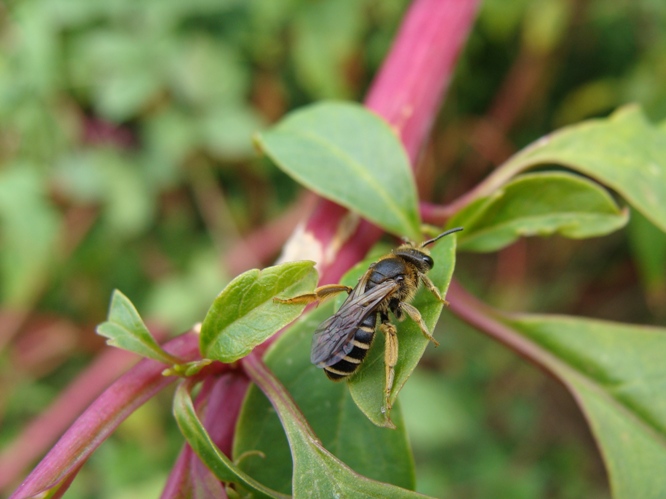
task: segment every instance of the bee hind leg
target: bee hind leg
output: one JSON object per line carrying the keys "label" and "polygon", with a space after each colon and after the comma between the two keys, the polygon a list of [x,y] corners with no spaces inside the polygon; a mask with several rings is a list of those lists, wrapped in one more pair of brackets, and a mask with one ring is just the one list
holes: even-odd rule
{"label": "bee hind leg", "polygon": [[395,368],[398,358],[398,348],[397,331],[394,325],[385,318],[380,325],[380,330],[384,333],[386,341],[385,346],[385,389],[384,406],[383,411],[386,417],[389,426],[394,427],[390,419],[390,411],[392,407],[390,400],[390,395],[393,387],[395,375]]}
{"label": "bee hind leg", "polygon": [[353,288],[347,286],[336,284],[329,284],[331,285],[326,285],[316,288],[313,293],[311,293],[300,295],[290,298],[286,298],[274,297],[272,301],[286,304],[309,304],[315,302],[320,303],[342,292],[352,293]]}
{"label": "bee hind leg", "polygon": [[411,319],[417,323],[422,332],[426,338],[435,344],[435,346],[439,346],[439,342],[435,339],[428,329],[420,313],[417,308],[410,304],[405,302],[400,302],[399,306]]}

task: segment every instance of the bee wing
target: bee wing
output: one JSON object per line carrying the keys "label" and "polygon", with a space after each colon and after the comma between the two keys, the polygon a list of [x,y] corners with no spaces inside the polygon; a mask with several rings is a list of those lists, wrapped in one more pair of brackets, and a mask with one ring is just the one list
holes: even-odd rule
{"label": "bee wing", "polygon": [[313,337],[311,356],[311,362],[321,368],[333,365],[339,361],[353,349],[353,338],[361,322],[369,315],[375,312],[376,306],[396,289],[398,285],[395,281],[391,280],[384,281],[367,292],[362,292],[367,282],[367,273],[336,313],[320,325],[316,330]]}

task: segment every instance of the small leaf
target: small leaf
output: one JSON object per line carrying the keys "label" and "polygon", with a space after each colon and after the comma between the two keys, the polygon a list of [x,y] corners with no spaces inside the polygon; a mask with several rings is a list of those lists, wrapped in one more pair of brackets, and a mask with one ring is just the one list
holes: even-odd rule
{"label": "small leaf", "polygon": [[317,275],[312,261],[297,261],[271,267],[261,270],[253,269],[242,274],[236,278],[218,295],[203,321],[200,338],[202,354],[207,357],[227,363],[233,362],[247,355],[258,345],[299,316],[306,305],[277,303],[272,300],[275,296],[290,297],[312,291],[316,285]]}
{"label": "small leaf", "polygon": [[238,483],[253,491],[254,497],[265,498],[285,498],[288,497],[265,487],[236,467],[226,455],[217,447],[208,434],[195,411],[190,394],[191,386],[190,382],[183,382],[178,386],[174,399],[173,409],[174,415],[181,432],[194,451],[219,480],[226,482]]}
{"label": "small leaf", "polygon": [[584,238],[604,235],[625,225],[628,219],[627,212],[620,209],[607,191],[597,184],[577,175],[561,172],[546,172],[521,175],[513,179],[490,197],[477,200],[452,218],[448,226],[464,226],[465,230],[458,237],[459,250],[484,252],[495,251],[509,245],[522,236],[545,236],[557,233],[570,238]]}
{"label": "small leaf", "polygon": [[169,368],[165,369],[162,373],[163,376],[174,376],[189,377],[198,374],[201,370],[209,365],[213,362],[211,359],[202,359],[200,360],[194,361],[180,364],[176,364]]}
{"label": "small leaf", "polygon": [[662,498],[666,496],[666,476],[660,471],[666,469],[666,400],[663,395],[666,391],[666,329],[560,316],[530,315],[497,316],[506,327],[505,333],[531,345],[534,360],[548,368],[564,382],[573,393],[585,414],[599,445],[609,473],[614,498]]}
{"label": "small leaf", "polygon": [[[252,355],[244,359],[244,366],[248,374],[270,400],[284,428],[291,449],[294,466],[293,475],[293,498],[329,499],[333,497],[368,498],[388,497],[393,498],[408,498],[427,497],[420,494],[385,483],[374,481],[355,472],[327,450],[313,432],[302,414],[285,389],[262,362],[256,356]],[[371,459],[380,458],[379,452],[374,448],[369,450]]]}
{"label": "small leaf", "polygon": [[[266,353],[265,360],[271,370],[285,386],[313,429],[323,446],[358,473],[374,480],[391,483],[404,488],[413,489],[415,485],[414,464],[401,416],[399,404],[394,407],[394,421],[398,429],[391,431],[373,425],[359,410],[351,398],[346,383],[332,383],[322,371],[310,362],[310,350],[313,332],[318,325],[333,313],[334,305],[333,301],[323,304],[300,319],[283,334]],[[259,449],[266,457],[249,456],[239,465],[245,472],[270,487],[288,494],[292,489],[292,460],[289,446],[280,422],[266,397],[255,387],[251,387],[240,414],[234,441],[233,455],[235,462],[248,451]]]}
{"label": "small leaf", "polygon": [[114,290],[111,302],[107,321],[99,325],[96,330],[97,334],[108,338],[107,344],[133,352],[145,357],[151,358],[167,364],[178,364],[182,361],[163,350],[149,332],[136,309],[129,299],[118,290]]}
{"label": "small leaf", "polygon": [[[389,415],[384,413],[384,395],[385,379],[384,356],[384,339],[382,334],[377,332],[372,346],[365,360],[357,372],[349,381],[349,388],[354,401],[365,415],[376,425],[392,427]],[[395,368],[395,381],[390,397],[391,404],[395,402],[399,392],[417,365],[430,341],[425,338],[417,324],[407,317],[403,322],[394,322],[398,330],[398,362]],[[428,276],[440,291],[442,296],[446,296],[446,292],[454,271],[455,259],[456,235],[449,235],[437,242],[430,252],[435,264]],[[421,288],[412,303],[420,312],[429,330],[433,332],[442,310],[443,305],[429,290]],[[350,276],[350,282],[354,278]]]}
{"label": "small leaf", "polygon": [[666,132],[650,123],[636,106],[628,106],[616,112],[608,118],[589,120],[576,125],[566,127],[539,140],[515,155],[495,171],[474,194],[481,196],[487,196],[520,171],[542,164],[559,164],[586,174],[613,189],[661,230],[666,232]]}
{"label": "small leaf", "polygon": [[416,189],[407,156],[397,136],[382,119],[361,106],[339,102],[327,102],[310,106],[292,113],[276,126],[258,135],[256,139],[257,146],[282,169],[296,180],[320,195],[352,210],[390,232],[415,239],[419,237],[419,220]]}

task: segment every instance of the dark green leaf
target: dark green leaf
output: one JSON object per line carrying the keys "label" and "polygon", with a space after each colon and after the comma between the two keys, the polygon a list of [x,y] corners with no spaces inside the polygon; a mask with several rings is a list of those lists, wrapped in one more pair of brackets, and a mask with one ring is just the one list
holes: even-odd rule
{"label": "dark green leaf", "polygon": [[107,321],[99,325],[96,330],[97,333],[108,338],[107,344],[133,352],[145,357],[151,358],[167,364],[179,364],[181,360],[171,355],[162,349],[149,332],[136,309],[129,299],[118,290],[114,290],[111,302]]}
{"label": "dark green leaf", "polygon": [[[266,396],[269,397],[286,433],[293,458],[293,494],[295,498],[316,498],[327,499],[333,497],[368,498],[386,497],[395,498],[408,498],[425,497],[417,493],[388,484],[372,480],[356,473],[326,449],[311,429],[303,415],[282,385],[256,356],[249,356],[244,361],[245,368],[253,381],[258,384]],[[381,459],[381,448],[374,447],[365,449],[367,460]],[[346,427],[337,427],[337,431],[342,433],[346,432]]]}
{"label": "dark green leaf", "polygon": [[486,252],[499,250],[522,236],[545,236],[557,233],[570,238],[583,238],[604,235],[625,225],[628,218],[626,211],[621,210],[606,190],[597,184],[577,175],[561,172],[545,172],[518,176],[487,198],[478,199],[450,220],[449,226],[462,226],[466,229],[458,236],[459,250]]}
{"label": "dark green leaf", "polygon": [[246,272],[237,277],[218,295],[203,321],[200,342],[202,354],[206,357],[228,363],[234,362],[251,352],[253,348],[260,344],[280,329],[298,317],[305,307],[301,305],[274,303],[273,298],[277,296],[290,297],[312,291],[316,285],[317,275],[312,261],[298,261],[275,266],[260,270],[254,269]]}
{"label": "dark green leaf", "polygon": [[[384,412],[384,394],[385,380],[384,357],[384,336],[378,333],[367,357],[357,372],[349,381],[350,392],[356,404],[373,423],[380,426],[392,426],[391,420]],[[397,322],[399,350],[398,362],[395,368],[395,381],[390,397],[391,403],[395,402],[399,392],[418,363],[430,341],[423,335],[417,324],[407,317],[403,322]],[[428,275],[444,297],[454,271],[455,259],[456,235],[444,236],[430,251],[435,263],[434,267]],[[412,304],[419,310],[428,328],[432,332],[439,318],[443,305],[428,290],[421,287]],[[349,283],[355,278],[350,276]]]}
{"label": "dark green leaf", "polygon": [[[289,328],[265,355],[266,363],[291,394],[323,446],[358,473],[373,479],[408,488],[414,488],[414,466],[398,405],[394,410],[394,419],[398,430],[387,430],[373,425],[359,410],[351,398],[346,383],[334,383],[327,379],[322,370],[310,363],[310,350],[312,333],[319,324],[333,313],[334,303],[325,303]],[[267,399],[256,387],[252,387],[242,409],[234,442],[234,459],[251,450],[261,450],[266,457],[249,456],[240,463],[240,467],[266,485],[286,493],[291,492],[292,462],[289,447],[279,420]]]}
{"label": "dark green leaf", "polygon": [[290,114],[275,127],[258,135],[256,141],[258,146],[282,169],[299,182],[321,195],[352,210],[390,232],[416,239],[419,235],[419,220],[416,189],[406,154],[397,136],[382,119],[360,106],[342,102],[330,102],[313,105]]}
{"label": "dark green leaf", "polygon": [[173,412],[181,432],[196,454],[218,479],[225,482],[238,483],[253,491],[254,497],[265,498],[286,498],[284,495],[265,487],[236,467],[226,455],[218,449],[204,428],[195,411],[189,391],[189,384],[185,382],[179,385],[174,398]]}

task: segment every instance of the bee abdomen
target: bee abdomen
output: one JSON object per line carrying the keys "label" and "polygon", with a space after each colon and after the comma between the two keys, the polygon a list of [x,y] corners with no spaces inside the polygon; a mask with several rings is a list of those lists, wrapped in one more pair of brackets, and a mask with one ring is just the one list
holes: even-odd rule
{"label": "bee abdomen", "polygon": [[339,361],[333,365],[324,367],[324,370],[328,378],[334,381],[338,381],[349,376],[355,372],[365,358],[370,347],[375,334],[376,314],[370,314],[361,324],[357,330],[352,341],[353,347],[349,353]]}

